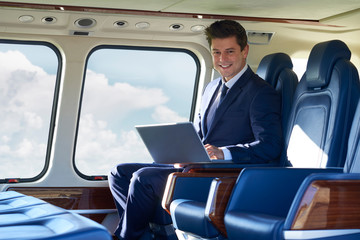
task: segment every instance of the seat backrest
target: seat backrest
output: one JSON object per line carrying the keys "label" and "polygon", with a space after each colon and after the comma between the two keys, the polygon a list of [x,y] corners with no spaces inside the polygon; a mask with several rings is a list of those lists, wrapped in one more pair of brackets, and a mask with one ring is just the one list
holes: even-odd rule
{"label": "seat backrest", "polygon": [[285,136],[285,146],[287,150],[287,156],[289,160],[294,167],[342,167],[346,156],[347,142],[352,121],[360,91],[359,82],[356,69],[350,62],[351,53],[346,44],[338,40],[326,41],[314,46],[309,57],[306,70],[296,89],[294,96],[293,103]]}
{"label": "seat backrest", "polygon": [[260,62],[256,72],[259,76],[275,88],[277,84],[278,80],[278,78],[283,69],[292,69],[293,65],[291,59],[287,54],[283,53],[275,53],[264,56]]}
{"label": "seat backrest", "polygon": [[283,129],[285,131],[288,120],[293,100],[293,96],[298,82],[297,76],[293,70],[293,64],[291,58],[287,54],[283,53],[274,53],[265,56],[261,61],[259,65],[256,73],[267,82],[274,87],[281,97],[282,103],[281,109],[282,113],[282,123]]}
{"label": "seat backrest", "polygon": [[351,130],[349,136],[348,144],[347,155],[344,167],[344,172],[347,173],[360,173],[360,102],[359,100],[357,107],[353,120]]}

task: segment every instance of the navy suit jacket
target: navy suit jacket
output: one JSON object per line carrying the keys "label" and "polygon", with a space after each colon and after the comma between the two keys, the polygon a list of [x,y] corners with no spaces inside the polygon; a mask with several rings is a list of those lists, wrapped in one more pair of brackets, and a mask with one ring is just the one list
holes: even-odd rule
{"label": "navy suit jacket", "polygon": [[266,82],[257,75],[249,67],[244,73],[236,82],[228,92],[216,111],[211,127],[206,130],[206,113],[218,88],[221,78],[215,79],[208,84],[203,94],[200,111],[199,115],[194,124],[204,144],[208,143],[220,147],[227,147],[230,151],[232,155],[232,160],[237,163],[265,163],[273,161],[278,161],[283,147],[283,142],[281,126],[281,100],[279,94]]}

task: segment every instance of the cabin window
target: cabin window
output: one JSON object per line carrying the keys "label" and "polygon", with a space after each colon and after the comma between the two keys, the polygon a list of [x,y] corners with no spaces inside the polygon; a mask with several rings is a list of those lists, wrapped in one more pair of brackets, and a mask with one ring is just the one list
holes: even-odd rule
{"label": "cabin window", "polygon": [[46,43],[42,43],[7,41],[0,41],[0,70],[1,74],[0,83],[0,157],[1,164],[0,173],[1,182],[31,181],[38,177],[45,172],[47,166],[52,132],[51,124],[53,106],[59,65],[59,52],[51,45]]}
{"label": "cabin window", "polygon": [[307,64],[307,59],[303,58],[292,58],[293,66],[293,70],[297,75],[299,82],[306,70]]}
{"label": "cabin window", "polygon": [[79,174],[86,178],[101,175],[105,177],[116,164],[134,162],[151,163],[152,159],[138,135],[134,126],[136,125],[191,121],[193,106],[194,95],[199,74],[199,64],[197,58],[188,51],[182,50],[155,48],[114,48],[108,46],[97,48],[89,55],[86,70],[86,75],[84,79],[82,100],[78,128],[75,157],[75,165]]}

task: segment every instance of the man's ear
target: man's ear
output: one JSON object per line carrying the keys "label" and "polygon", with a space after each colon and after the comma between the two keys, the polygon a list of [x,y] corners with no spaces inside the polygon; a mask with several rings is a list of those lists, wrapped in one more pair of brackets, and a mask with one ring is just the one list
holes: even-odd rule
{"label": "man's ear", "polygon": [[249,49],[249,45],[247,44],[242,51],[243,57],[246,59],[248,55]]}

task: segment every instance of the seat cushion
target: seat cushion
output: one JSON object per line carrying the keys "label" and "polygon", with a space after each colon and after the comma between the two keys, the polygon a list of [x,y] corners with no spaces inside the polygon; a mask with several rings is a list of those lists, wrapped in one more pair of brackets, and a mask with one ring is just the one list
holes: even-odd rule
{"label": "seat cushion", "polygon": [[250,214],[243,212],[244,213],[234,212],[228,212],[225,217],[225,222],[226,228],[228,235],[228,239],[231,240],[239,239],[239,235],[243,239],[262,240],[279,239],[283,239],[282,232],[283,227],[285,219],[280,217],[273,216],[261,214],[256,214],[252,213]]}
{"label": "seat cushion", "polygon": [[12,239],[33,240],[81,240],[86,239],[107,240],[111,240],[111,236],[105,227],[91,220],[79,215],[66,212],[65,213],[57,215],[22,222],[15,225],[8,225],[0,227],[0,239],[8,240]]}
{"label": "seat cushion", "polygon": [[188,232],[194,235],[197,235],[206,238],[211,238],[215,237],[219,235],[219,231],[215,228],[205,216],[205,203],[203,202],[192,201],[192,200],[177,199],[172,202],[170,208],[172,218],[174,227],[184,232]]}

